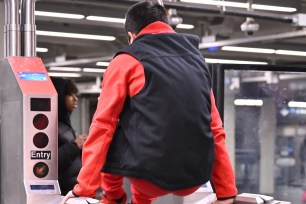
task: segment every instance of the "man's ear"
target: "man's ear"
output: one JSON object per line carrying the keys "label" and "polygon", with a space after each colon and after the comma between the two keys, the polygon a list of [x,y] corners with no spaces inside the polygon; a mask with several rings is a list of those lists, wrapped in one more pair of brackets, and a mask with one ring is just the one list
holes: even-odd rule
{"label": "man's ear", "polygon": [[136,35],[131,32],[128,32],[129,38],[129,44],[132,44],[136,38]]}

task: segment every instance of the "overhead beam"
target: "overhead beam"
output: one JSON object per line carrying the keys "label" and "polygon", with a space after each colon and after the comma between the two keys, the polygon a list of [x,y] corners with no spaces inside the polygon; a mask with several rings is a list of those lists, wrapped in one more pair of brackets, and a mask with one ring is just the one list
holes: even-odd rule
{"label": "overhead beam", "polygon": [[55,67],[64,66],[79,65],[88,64],[97,62],[102,61],[109,61],[114,57],[112,56],[104,56],[106,57],[89,58],[85,59],[69,60],[61,62],[53,62],[45,64],[46,67]]}

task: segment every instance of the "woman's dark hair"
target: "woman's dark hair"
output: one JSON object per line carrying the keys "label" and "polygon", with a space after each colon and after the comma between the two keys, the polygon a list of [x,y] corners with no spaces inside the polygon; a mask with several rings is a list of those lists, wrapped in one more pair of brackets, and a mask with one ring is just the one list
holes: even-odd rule
{"label": "woman's dark hair", "polygon": [[148,1],[140,2],[138,3],[129,8],[129,9],[126,14],[126,18],[125,27],[126,33],[131,32],[137,35],[143,28],[152,23],[158,21],[160,21],[168,24],[168,18],[166,9],[155,0],[146,0]]}
{"label": "woman's dark hair", "polygon": [[68,80],[67,84],[65,88],[65,95],[69,95],[76,94],[77,96],[78,92],[78,89],[76,85],[72,80]]}

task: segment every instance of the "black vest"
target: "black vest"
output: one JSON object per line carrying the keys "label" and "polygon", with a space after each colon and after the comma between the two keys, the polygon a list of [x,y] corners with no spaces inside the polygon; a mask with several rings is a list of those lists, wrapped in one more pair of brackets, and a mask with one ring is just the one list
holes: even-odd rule
{"label": "black vest", "polygon": [[146,180],[166,190],[178,190],[192,187],[203,184],[210,179],[214,160],[214,143],[210,127],[211,117],[211,106],[210,93],[211,89],[210,74],[204,59],[198,48],[199,44],[198,37],[184,34],[156,34],[152,35],[143,35],[137,38],[135,42],[118,52],[130,54],[140,61],[144,68],[145,78],[145,85],[139,93],[132,97],[127,97],[107,156],[107,160],[102,171],[110,173]]}

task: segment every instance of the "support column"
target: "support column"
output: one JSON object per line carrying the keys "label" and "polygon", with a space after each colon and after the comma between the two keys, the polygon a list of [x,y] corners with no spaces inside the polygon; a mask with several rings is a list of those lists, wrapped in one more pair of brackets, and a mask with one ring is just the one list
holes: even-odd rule
{"label": "support column", "polygon": [[235,173],[235,131],[236,123],[235,125],[236,119],[235,109],[234,102],[234,95],[230,94],[229,94],[224,97],[224,129],[226,133],[226,145],[234,171]]}
{"label": "support column", "polygon": [[275,104],[272,98],[264,99],[259,120],[261,125],[259,125],[260,129],[259,133],[260,145],[260,161],[259,188],[259,192],[263,194],[274,194],[274,161],[275,149],[276,127],[276,115]]}
{"label": "support column", "polygon": [[4,34],[5,18],[5,12],[4,1],[2,0],[0,0],[0,61],[4,56]]}

